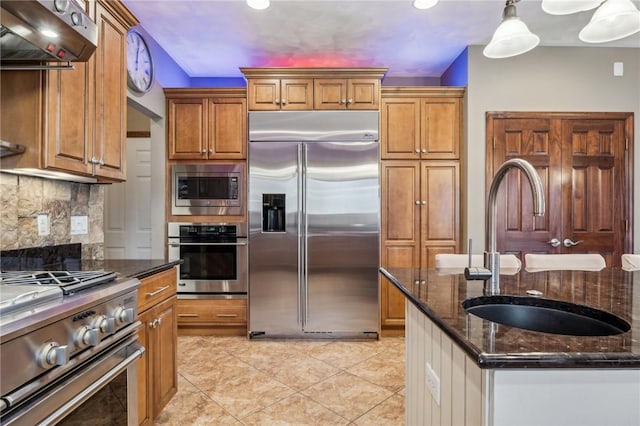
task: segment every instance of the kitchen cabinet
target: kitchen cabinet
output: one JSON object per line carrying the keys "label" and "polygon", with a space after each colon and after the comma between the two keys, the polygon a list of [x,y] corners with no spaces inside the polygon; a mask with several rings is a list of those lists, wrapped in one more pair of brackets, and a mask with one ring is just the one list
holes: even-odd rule
{"label": "kitchen cabinet", "polygon": [[[453,88],[398,88],[391,87],[382,89],[381,140],[381,266],[391,268],[435,268],[435,255],[439,253],[458,253],[460,249],[460,168],[459,151],[461,118],[460,113],[463,89]],[[382,276],[380,293],[382,334],[400,334],[404,333],[405,309],[405,297]],[[436,111],[447,111],[440,116]],[[431,130],[427,126],[437,123]],[[393,154],[389,160],[388,152]]]}
{"label": "kitchen cabinet", "polygon": [[168,122],[167,126],[168,156],[169,160],[206,160],[229,159],[246,159],[247,132],[246,127],[246,89],[165,89],[165,95],[167,99],[167,112]]}
{"label": "kitchen cabinet", "polygon": [[22,71],[7,71],[0,74],[2,84],[1,103],[2,119],[1,139],[25,145],[26,149],[24,154],[3,159],[3,168],[30,168],[54,170],[95,177],[102,181],[125,181],[126,105],[126,31],[138,22],[122,3],[114,1],[86,2],[88,13],[98,24],[98,47],[88,62],[74,63],[74,70]]}
{"label": "kitchen cabinet", "polygon": [[177,328],[176,305],[177,275],[176,268],[172,268],[141,280],[138,303],[139,319],[143,325],[139,333],[139,339],[146,349],[145,353],[138,363],[138,416],[140,424],[149,425],[153,424],[153,420],[160,412],[177,391]]}
{"label": "kitchen cabinet", "polygon": [[313,105],[313,79],[252,79],[248,81],[248,88],[249,110],[256,110],[271,111],[276,110],[311,110]]}
{"label": "kitchen cabinet", "polygon": [[381,105],[381,159],[455,159],[459,158],[461,128],[461,117],[462,89],[456,88],[426,88],[418,90],[411,88],[397,88],[385,90]]}
{"label": "kitchen cabinet", "polygon": [[380,82],[387,68],[240,68],[247,80],[248,94],[248,110],[253,111],[298,110],[338,110],[342,109],[365,110],[378,110],[380,105]]}
{"label": "kitchen cabinet", "polygon": [[246,335],[247,331],[247,298],[242,299],[179,299],[177,305],[178,333],[181,335]]}
{"label": "kitchen cabinet", "polygon": [[359,110],[378,110],[380,106],[380,79],[314,79],[314,109],[319,110],[338,110],[342,109]]}

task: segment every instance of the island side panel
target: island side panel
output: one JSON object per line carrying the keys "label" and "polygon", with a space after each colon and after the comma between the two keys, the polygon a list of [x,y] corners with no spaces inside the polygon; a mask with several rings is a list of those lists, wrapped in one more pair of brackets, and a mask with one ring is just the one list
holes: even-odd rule
{"label": "island side panel", "polygon": [[550,369],[504,370],[496,369],[493,378],[493,404],[494,426],[541,425],[553,426],[560,425],[600,426],[605,424],[620,426],[640,426],[640,370],[592,369]]}
{"label": "island side panel", "polygon": [[[406,367],[406,417],[408,425],[451,425],[480,426],[484,425],[483,385],[486,375],[459,347],[412,304],[408,303],[406,307],[407,328]],[[439,381],[440,400],[438,404],[429,388],[427,374],[428,364],[435,374],[435,382]],[[430,380],[434,383],[434,376]]]}

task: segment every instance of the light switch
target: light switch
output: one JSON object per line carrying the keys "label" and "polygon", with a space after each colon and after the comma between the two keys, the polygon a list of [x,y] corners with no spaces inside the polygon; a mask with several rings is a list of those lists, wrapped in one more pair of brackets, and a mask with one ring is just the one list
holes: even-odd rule
{"label": "light switch", "polygon": [[623,66],[623,62],[614,62],[613,71],[614,76],[623,76],[624,70]]}
{"label": "light switch", "polygon": [[70,221],[70,235],[82,235],[88,233],[88,216],[84,215],[82,216],[71,216]]}
{"label": "light switch", "polygon": [[48,214],[40,214],[38,215],[37,216],[37,223],[38,235],[41,236],[45,236],[50,235],[50,224]]}

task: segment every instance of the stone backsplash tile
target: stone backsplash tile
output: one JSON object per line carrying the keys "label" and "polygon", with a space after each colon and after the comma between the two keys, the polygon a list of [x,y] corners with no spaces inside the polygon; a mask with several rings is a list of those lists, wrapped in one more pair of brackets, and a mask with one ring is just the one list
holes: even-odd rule
{"label": "stone backsplash tile", "polygon": [[[104,186],[76,183],[0,173],[0,200],[2,204],[0,208],[0,250],[10,250],[49,246],[73,243],[82,243],[83,258],[100,260],[104,258],[104,219],[103,215],[105,195]],[[89,234],[70,236],[70,220],[72,215],[87,215],[89,224]],[[37,219],[38,214],[48,214],[50,223],[50,235],[38,236]]]}

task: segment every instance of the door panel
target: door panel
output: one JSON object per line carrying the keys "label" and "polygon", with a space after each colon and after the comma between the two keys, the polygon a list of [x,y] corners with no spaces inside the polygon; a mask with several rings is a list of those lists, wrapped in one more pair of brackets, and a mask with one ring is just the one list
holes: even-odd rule
{"label": "door panel", "polygon": [[[527,253],[601,253],[609,266],[619,266],[622,252],[632,251],[630,222],[630,195],[633,189],[627,166],[633,144],[624,128],[631,128],[632,115],[624,113],[496,113],[487,115],[487,150],[489,158],[487,169],[487,193],[494,172],[506,159],[522,158],[532,163],[540,175],[545,189],[546,212],[543,217],[532,217],[532,198],[527,184],[520,172],[510,171],[505,178],[498,196],[497,244],[500,252],[514,253],[522,258]],[[562,243],[554,248],[548,242],[555,237]],[[566,238],[578,244],[563,244]]]}
{"label": "door panel", "polygon": [[[249,144],[250,155],[249,172],[251,178],[249,182],[249,254],[250,258],[249,277],[249,294],[250,314],[249,331],[272,333],[299,333],[301,328],[299,311],[298,274],[298,187],[299,183],[298,144],[289,142],[279,143],[270,143],[258,142]],[[263,232],[263,194],[285,194],[285,232]]]}
{"label": "door panel", "polygon": [[355,143],[341,143],[337,142],[315,143],[305,143],[306,152],[305,171],[306,178],[305,191],[307,241],[306,246],[307,270],[305,332],[377,332],[378,328],[379,204],[378,147],[377,142]]}

